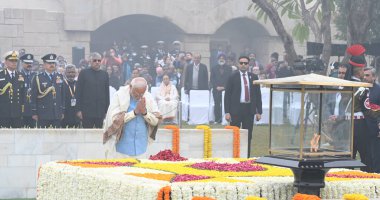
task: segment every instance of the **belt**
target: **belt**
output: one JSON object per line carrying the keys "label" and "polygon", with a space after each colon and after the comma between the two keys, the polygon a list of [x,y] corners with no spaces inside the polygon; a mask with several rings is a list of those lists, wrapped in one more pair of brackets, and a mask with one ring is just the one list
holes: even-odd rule
{"label": "belt", "polygon": [[355,112],[353,118],[354,119],[364,119],[365,118],[362,112]]}
{"label": "belt", "polygon": [[365,115],[361,112],[356,112],[355,111],[354,116],[363,116]]}
{"label": "belt", "polygon": [[[365,119],[365,117],[363,113],[361,112],[356,112],[357,113],[354,113],[353,117],[354,121],[356,119]],[[350,120],[351,119],[351,115],[346,115],[345,118],[346,120]]]}
{"label": "belt", "polygon": [[[356,119],[365,119],[365,117],[363,116],[353,116],[354,121]],[[345,116],[346,121],[347,120],[351,120],[351,116]]]}

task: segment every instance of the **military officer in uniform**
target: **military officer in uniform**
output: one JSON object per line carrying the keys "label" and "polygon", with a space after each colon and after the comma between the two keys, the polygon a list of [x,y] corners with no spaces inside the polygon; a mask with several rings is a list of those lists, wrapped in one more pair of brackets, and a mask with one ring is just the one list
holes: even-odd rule
{"label": "military officer in uniform", "polygon": [[[353,153],[353,158],[356,159],[357,152],[359,151],[361,162],[367,166],[359,168],[363,171],[370,172],[369,166],[371,166],[371,160],[369,154],[369,146],[367,143],[369,138],[368,127],[365,119],[365,115],[363,114],[365,98],[365,93],[363,89],[359,89],[355,91],[354,102],[354,130]],[[350,70],[348,71],[351,76],[351,81],[357,81],[361,82],[364,77],[364,69],[366,65],[366,61],[364,55],[365,49],[361,44],[357,44],[351,46],[346,49],[347,53],[351,55],[349,62]]]}
{"label": "military officer in uniform", "polygon": [[4,63],[5,67],[4,69],[0,71],[0,128],[20,128],[22,125],[22,110],[24,98],[24,78],[21,73],[17,71],[18,53],[17,51],[10,51],[5,54],[5,59]]}
{"label": "military officer in uniform", "polygon": [[183,51],[181,51],[181,45],[180,41],[176,41],[178,40],[174,41],[173,40],[172,46],[173,44],[173,50],[170,52],[171,56],[175,57],[181,53],[186,53]]}
{"label": "military officer in uniform", "polygon": [[369,162],[370,166],[368,166],[369,172],[380,173],[380,138],[379,134],[380,114],[380,85],[376,83],[377,76],[376,75],[376,69],[369,67],[364,69],[364,80],[365,82],[373,84],[374,87],[366,88],[364,92],[364,103],[363,112],[368,128],[368,140],[364,143],[369,147],[368,152],[368,156],[371,161]]}
{"label": "military officer in uniform", "polygon": [[20,62],[22,66],[21,73],[23,75],[24,79],[24,94],[25,100],[24,98],[23,118],[23,127],[31,128],[35,128],[36,123],[37,122],[32,119],[31,104],[31,82],[36,73],[32,71],[32,65],[34,61],[34,56],[31,54],[25,54],[20,57]]}
{"label": "military officer in uniform", "polygon": [[167,53],[164,49],[164,46],[165,42],[160,40],[160,41],[155,42],[157,43],[157,49],[155,51],[155,56],[154,61],[157,62],[159,60],[163,59],[164,56],[168,54]]}
{"label": "military officer in uniform", "polygon": [[150,66],[153,62],[153,61],[150,55],[149,56],[148,47],[147,45],[143,45],[139,48],[141,48],[141,52],[139,56],[138,55],[139,59],[138,62],[143,65]]}
{"label": "military officer in uniform", "polygon": [[31,102],[32,118],[36,120],[39,128],[49,128],[47,127],[60,128],[60,120],[64,118],[65,100],[64,102],[65,96],[63,86],[64,83],[62,75],[56,72],[56,54],[48,54],[42,57],[44,70],[41,74],[36,75],[32,81]]}

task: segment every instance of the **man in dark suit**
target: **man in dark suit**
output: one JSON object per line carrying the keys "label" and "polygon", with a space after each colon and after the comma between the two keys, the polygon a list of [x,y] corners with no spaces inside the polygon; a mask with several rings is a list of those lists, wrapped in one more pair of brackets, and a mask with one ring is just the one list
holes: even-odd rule
{"label": "man in dark suit", "polygon": [[61,119],[63,119],[64,115],[65,104],[64,99],[65,96],[63,88],[63,75],[56,73],[56,54],[47,54],[42,58],[45,71],[35,76],[32,81],[31,102],[32,118],[36,121],[39,128],[59,128]]}
{"label": "man in dark suit", "polygon": [[32,65],[34,61],[34,56],[31,54],[25,54],[19,58],[21,62],[20,62],[22,67],[21,74],[23,75],[24,79],[24,98],[23,121],[23,127],[31,128],[35,128],[36,123],[37,122],[32,119],[31,102],[31,84],[32,80],[36,74],[36,73],[32,71]]}
{"label": "man in dark suit", "polygon": [[5,69],[0,71],[0,128],[20,128],[22,125],[22,107],[24,99],[24,79],[21,73],[18,72],[17,69],[18,53],[15,51],[10,51],[5,54]]}
{"label": "man in dark suit", "polygon": [[222,93],[225,89],[228,79],[232,73],[232,68],[226,64],[226,58],[225,54],[220,54],[218,57],[218,64],[214,66],[211,70],[210,80],[210,84],[213,90],[212,91],[213,96],[214,100],[214,108],[215,122],[217,123],[221,123],[222,121]]}
{"label": "man in dark suit", "polygon": [[188,94],[190,90],[207,90],[209,89],[208,80],[208,72],[206,64],[200,63],[201,59],[201,55],[197,53],[198,54],[194,54],[193,61],[193,63],[188,65],[186,68],[185,79],[184,90],[185,88],[185,93]]}
{"label": "man in dark suit", "polygon": [[78,76],[76,96],[77,109],[78,109],[77,115],[82,121],[83,128],[102,128],[104,118],[108,108],[110,99],[109,94],[109,78],[108,74],[104,71],[100,69],[101,55],[98,53],[91,53],[89,60],[91,67],[87,69],[82,70]]}
{"label": "man in dark suit", "polygon": [[225,95],[224,99],[225,117],[226,120],[229,121],[232,126],[242,127],[244,129],[248,129],[248,157],[250,157],[252,134],[254,115],[257,121],[261,120],[262,109],[262,103],[260,85],[253,85],[253,80],[258,80],[258,76],[251,73],[247,72],[249,65],[249,58],[246,56],[241,56],[238,61],[239,70],[231,75],[226,85]]}

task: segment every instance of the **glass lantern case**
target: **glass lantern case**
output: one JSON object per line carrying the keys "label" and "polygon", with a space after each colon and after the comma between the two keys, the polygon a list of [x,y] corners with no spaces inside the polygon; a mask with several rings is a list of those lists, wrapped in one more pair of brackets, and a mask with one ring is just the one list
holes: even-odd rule
{"label": "glass lantern case", "polygon": [[[307,159],[346,159],[352,157],[353,142],[352,137],[353,119],[352,121],[353,106],[350,102],[353,96],[352,87],[342,88],[341,89],[328,86],[304,86],[290,85],[284,86],[272,85],[270,94],[272,101],[270,108],[270,121],[276,121],[276,124],[270,122],[270,133],[269,154],[298,160]],[[283,100],[282,106],[277,106],[272,103],[276,100]],[[279,122],[278,116],[282,116]]]}
{"label": "glass lantern case", "polygon": [[293,172],[295,178],[294,185],[302,193],[319,195],[320,189],[324,187],[324,177],[326,172],[332,168],[359,167],[365,166],[359,161],[352,159],[353,145],[353,120],[355,95],[355,91],[360,87],[372,87],[372,85],[367,83],[349,81],[315,74],[304,75],[284,78],[261,80],[254,81],[254,84],[259,84],[270,88],[269,117],[269,155],[257,159],[256,162],[264,164],[268,164],[285,167],[289,167]]}

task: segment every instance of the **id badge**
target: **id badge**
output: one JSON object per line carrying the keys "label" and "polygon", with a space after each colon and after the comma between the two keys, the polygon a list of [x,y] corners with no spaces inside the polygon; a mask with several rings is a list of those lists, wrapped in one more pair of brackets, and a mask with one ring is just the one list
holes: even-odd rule
{"label": "id badge", "polygon": [[76,100],[77,99],[73,98],[71,100],[71,105],[72,107],[76,106]]}

